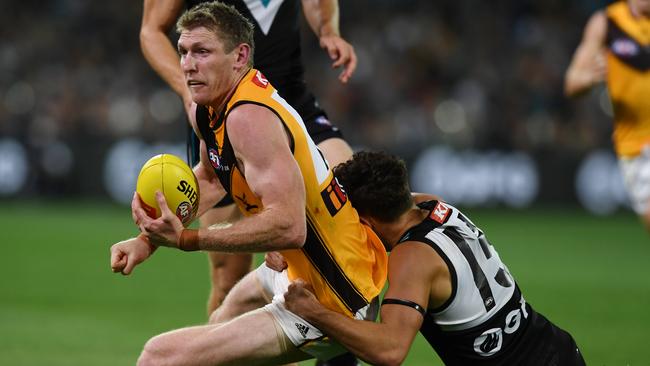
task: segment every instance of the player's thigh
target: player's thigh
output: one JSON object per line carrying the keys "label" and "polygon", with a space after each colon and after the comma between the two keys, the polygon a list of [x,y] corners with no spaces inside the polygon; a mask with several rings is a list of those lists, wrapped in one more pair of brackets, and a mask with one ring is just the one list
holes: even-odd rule
{"label": "player's thigh", "polygon": [[245,276],[249,272],[250,272],[253,260],[253,254],[249,253],[235,253],[213,252],[208,252],[208,256],[210,264],[210,268],[213,284],[227,291],[235,285],[235,283]]}
{"label": "player's thigh", "polygon": [[352,156],[353,152],[351,148],[346,141],[341,138],[337,137],[332,137],[334,138],[329,138],[319,143],[318,146],[321,151],[332,168],[341,163],[348,161]]}
{"label": "player's thigh", "polygon": [[270,365],[294,362],[311,358],[291,344],[269,313],[260,309],[244,315],[222,325],[212,325],[189,327],[164,333],[155,337],[148,341],[137,365],[181,364],[191,366],[214,365]]}
{"label": "player's thigh", "polygon": [[272,295],[266,292],[260,284],[255,271],[253,271],[244,276],[232,289],[226,296],[221,306],[212,313],[209,321],[211,324],[218,323],[223,323],[245,313],[262,307],[270,302]]}
{"label": "player's thigh", "polygon": [[629,199],[635,212],[647,223],[646,215],[650,210],[650,148],[643,150],[642,154],[632,158],[619,158],[619,165],[628,194]]}

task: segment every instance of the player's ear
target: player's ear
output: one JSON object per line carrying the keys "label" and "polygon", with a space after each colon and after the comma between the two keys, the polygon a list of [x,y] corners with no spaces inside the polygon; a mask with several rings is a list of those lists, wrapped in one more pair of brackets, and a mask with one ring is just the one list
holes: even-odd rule
{"label": "player's ear", "polygon": [[235,68],[242,68],[248,65],[251,54],[251,46],[245,43],[241,43],[233,50],[235,59]]}

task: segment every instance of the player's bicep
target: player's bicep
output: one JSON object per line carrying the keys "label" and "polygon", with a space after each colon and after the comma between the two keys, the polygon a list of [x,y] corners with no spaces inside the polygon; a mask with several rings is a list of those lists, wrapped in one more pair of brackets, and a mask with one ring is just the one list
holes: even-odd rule
{"label": "player's bicep", "polygon": [[236,156],[241,165],[248,184],[252,191],[261,199],[265,209],[272,208],[279,208],[291,215],[304,215],[305,191],[302,175],[290,149],[288,138],[282,123],[276,115],[267,108],[254,105],[246,104],[238,107],[228,116],[228,134]]}
{"label": "player's bicep", "polygon": [[433,269],[429,266],[431,253],[431,249],[420,243],[403,243],[396,247],[389,258],[388,280],[390,285],[384,296],[381,311],[381,323],[387,325],[396,340],[401,343],[399,349],[408,349],[421,326],[424,318],[423,313],[428,306],[433,273]]}
{"label": "player's bicep", "polygon": [[407,336],[418,331],[423,321],[423,313],[428,307],[434,282],[442,280],[437,274],[441,265],[445,265],[443,260],[427,244],[416,242],[405,242],[394,248],[389,258],[388,279],[390,285],[385,294],[381,310],[382,322],[391,322],[409,331],[402,335]]}

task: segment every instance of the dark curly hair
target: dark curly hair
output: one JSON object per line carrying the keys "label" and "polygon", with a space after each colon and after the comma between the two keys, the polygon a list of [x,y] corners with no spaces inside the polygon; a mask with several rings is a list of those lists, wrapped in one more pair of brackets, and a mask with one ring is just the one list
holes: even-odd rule
{"label": "dark curly hair", "polygon": [[333,172],[347,194],[352,206],[358,211],[361,216],[369,216],[387,222],[397,218],[411,207],[412,203],[411,192],[409,187],[407,170],[404,161],[394,156],[381,152],[358,152],[353,155],[352,159],[335,167]]}

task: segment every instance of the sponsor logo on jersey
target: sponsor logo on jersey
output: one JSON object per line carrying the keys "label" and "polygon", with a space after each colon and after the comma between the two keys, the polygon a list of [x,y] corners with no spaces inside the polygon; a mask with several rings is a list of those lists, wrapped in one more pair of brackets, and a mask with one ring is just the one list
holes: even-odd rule
{"label": "sponsor logo on jersey", "polygon": [[269,84],[269,82],[260,71],[256,71],[255,75],[253,77],[252,82],[256,85],[262,88],[266,88]]}
{"label": "sponsor logo on jersey", "polygon": [[480,336],[475,339],[474,344],[474,349],[476,353],[482,356],[488,356],[492,355],[496,353],[501,349],[503,341],[503,333],[502,329],[498,328],[493,328],[483,332]]}
{"label": "sponsor logo on jersey", "polygon": [[334,176],[331,181],[321,193],[322,198],[328,211],[332,217],[336,215],[341,209],[347,201],[347,196],[338,181]]}
{"label": "sponsor logo on jersey", "polygon": [[315,120],[315,123],[326,126],[331,126],[331,122],[324,116],[320,115],[322,116],[318,116]]}
{"label": "sponsor logo on jersey", "polygon": [[208,156],[211,163],[214,169],[221,171],[227,171],[230,169],[227,165],[223,165],[221,158],[218,153],[216,149],[212,148],[209,148],[208,152]]}
{"label": "sponsor logo on jersey", "polygon": [[432,211],[430,215],[430,218],[440,224],[444,224],[446,221],[451,211],[448,206],[447,206],[441,202],[438,202]]}
{"label": "sponsor logo on jersey", "polygon": [[259,211],[259,206],[255,204],[252,204],[247,200],[245,192],[241,196],[233,195],[233,197],[237,199],[240,203],[240,205],[238,205],[247,211],[247,212],[256,213]]}
{"label": "sponsor logo on jersey", "polygon": [[634,41],[624,38],[614,40],[611,46],[612,52],[617,55],[627,57],[634,56],[639,53],[639,47]]}
{"label": "sponsor logo on jersey", "polygon": [[304,338],[306,338],[309,330],[309,327],[303,324],[299,323],[294,323],[296,327],[300,333],[303,337]]}
{"label": "sponsor logo on jersey", "polygon": [[474,349],[477,354],[481,356],[489,356],[493,355],[501,350],[505,336],[511,335],[518,331],[529,315],[526,309],[526,302],[522,296],[519,300],[519,307],[512,310],[507,314],[503,320],[504,324],[503,328],[492,328],[485,331],[474,340]]}

